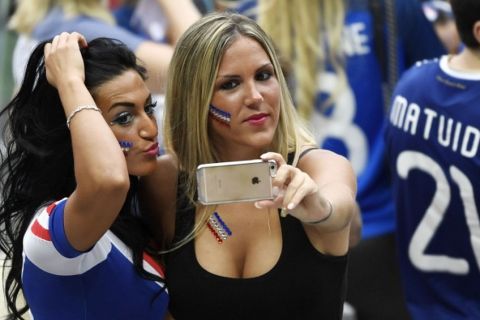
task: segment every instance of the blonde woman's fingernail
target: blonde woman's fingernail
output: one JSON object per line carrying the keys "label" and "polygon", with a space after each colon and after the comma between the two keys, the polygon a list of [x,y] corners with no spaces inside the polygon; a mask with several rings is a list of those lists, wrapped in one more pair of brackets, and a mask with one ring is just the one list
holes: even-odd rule
{"label": "blonde woman's fingernail", "polygon": [[295,204],[292,202],[290,203],[289,203],[287,207],[289,211],[290,210],[293,210],[295,208]]}
{"label": "blonde woman's fingernail", "polygon": [[254,202],[254,206],[258,209],[261,209],[262,207],[258,202]]}

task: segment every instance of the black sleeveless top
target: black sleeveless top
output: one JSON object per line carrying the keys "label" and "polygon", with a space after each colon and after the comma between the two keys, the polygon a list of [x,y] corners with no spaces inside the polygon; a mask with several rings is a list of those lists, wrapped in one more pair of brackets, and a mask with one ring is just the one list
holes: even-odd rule
{"label": "black sleeveless top", "polygon": [[[196,258],[193,240],[169,254],[166,260],[166,279],[170,297],[170,312],[176,320],[189,319],[325,319],[341,319],[346,290],[347,255],[336,257],[324,255],[316,250],[311,244],[299,220],[290,216],[281,219],[282,249],[279,259],[274,267],[263,275],[252,278],[227,278],[210,273],[201,267]],[[186,201],[181,201],[177,214],[175,237],[178,241],[193,229],[195,209],[187,205]]]}

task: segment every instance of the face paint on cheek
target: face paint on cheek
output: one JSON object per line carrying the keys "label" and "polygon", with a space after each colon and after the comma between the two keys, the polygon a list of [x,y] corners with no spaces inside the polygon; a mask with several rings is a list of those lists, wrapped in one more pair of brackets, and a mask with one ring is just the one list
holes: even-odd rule
{"label": "face paint on cheek", "polygon": [[230,125],[231,118],[231,114],[228,112],[222,110],[210,104],[209,109],[209,115],[212,119],[217,121],[221,124],[225,125],[229,127]]}
{"label": "face paint on cheek", "polygon": [[128,141],[119,141],[120,146],[124,154],[127,155],[128,152],[133,145],[133,143]]}

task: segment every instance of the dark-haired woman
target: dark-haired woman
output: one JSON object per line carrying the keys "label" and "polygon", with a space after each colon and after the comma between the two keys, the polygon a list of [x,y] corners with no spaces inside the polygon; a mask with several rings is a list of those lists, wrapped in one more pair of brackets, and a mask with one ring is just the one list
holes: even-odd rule
{"label": "dark-haired woman", "polygon": [[[0,113],[1,117],[7,118],[6,146],[0,167],[2,197],[0,209],[0,244],[11,267],[6,280],[6,295],[11,318],[19,319],[30,309],[34,319],[163,319],[169,299],[165,289],[162,269],[148,253],[151,238],[137,201],[137,178],[153,172],[158,150],[156,121],[153,115],[154,102],[145,84],[145,69],[138,65],[134,54],[119,42],[108,39],[97,39],[87,43],[84,37],[77,33],[62,33],[49,42],[42,43],[33,53],[27,66],[25,79],[17,95]],[[17,300],[22,292],[27,305],[18,307]]]}

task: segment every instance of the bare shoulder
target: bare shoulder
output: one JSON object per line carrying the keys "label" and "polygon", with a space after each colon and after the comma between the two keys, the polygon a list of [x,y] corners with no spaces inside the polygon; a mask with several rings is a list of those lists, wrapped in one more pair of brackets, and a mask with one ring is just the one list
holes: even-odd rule
{"label": "bare shoulder", "polygon": [[152,230],[158,243],[163,245],[171,240],[173,236],[176,197],[177,177],[178,168],[176,158],[172,155],[166,154],[157,158],[157,167],[154,173],[140,179],[140,194],[141,204],[145,212],[149,219],[151,226],[153,226]]}
{"label": "bare shoulder", "polygon": [[[157,165],[155,171],[151,174],[140,179],[141,192],[149,203],[156,202],[164,200],[168,200],[175,197],[176,189],[178,168],[176,158],[174,155],[166,154],[157,158]],[[160,206],[160,203],[156,204]]]}
{"label": "bare shoulder", "polygon": [[178,172],[178,164],[177,160],[175,156],[171,154],[165,154],[157,158],[157,166],[156,170],[154,174],[155,180],[169,183],[176,181]]}
{"label": "bare shoulder", "polygon": [[165,167],[165,168],[170,170],[174,169],[176,171],[178,168],[178,164],[176,156],[172,154],[164,154],[157,158],[157,162],[160,166]]}

